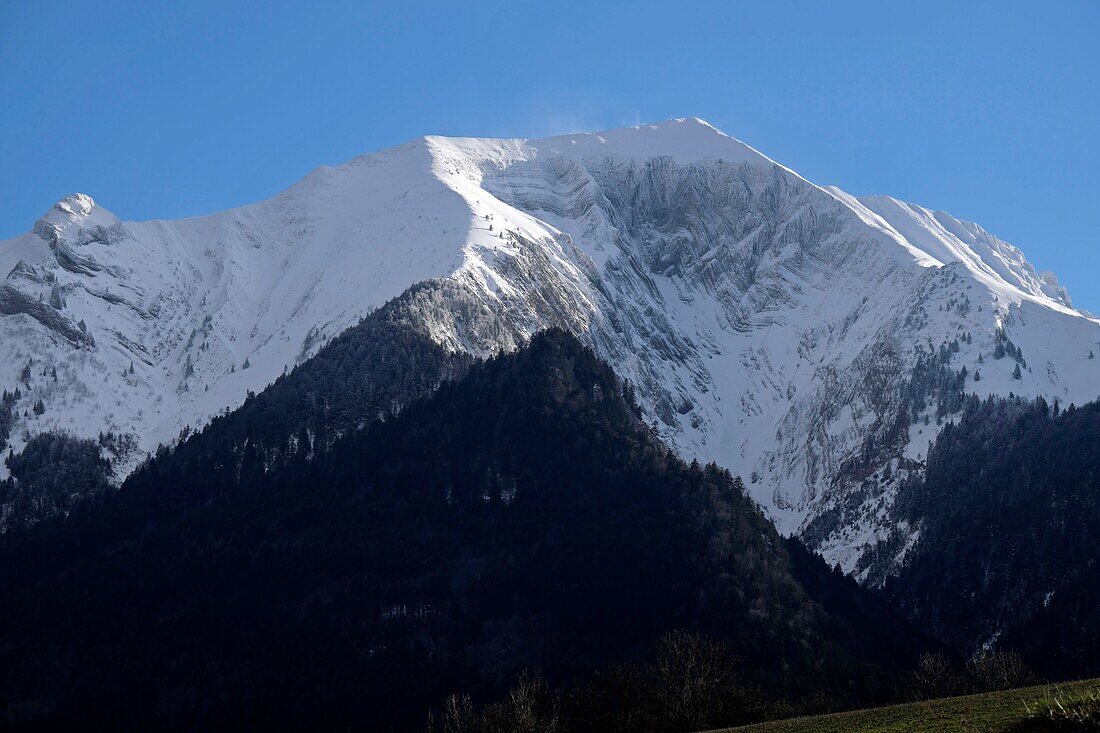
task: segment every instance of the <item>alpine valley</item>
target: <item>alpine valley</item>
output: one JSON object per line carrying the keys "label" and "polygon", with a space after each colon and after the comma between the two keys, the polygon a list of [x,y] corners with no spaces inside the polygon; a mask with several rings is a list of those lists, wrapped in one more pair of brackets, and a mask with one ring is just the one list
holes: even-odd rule
{"label": "alpine valley", "polygon": [[[894,508],[899,485],[921,476],[930,445],[945,424],[961,414],[965,395],[1015,395],[1078,404],[1096,398],[1100,320],[1076,308],[1053,274],[1038,273],[1019,250],[972,223],[885,196],[856,196],[818,185],[696,118],[625,129],[534,140],[426,137],[334,167],[320,167],[283,193],[251,206],[181,221],[123,222],[84,193],[63,198],[25,235],[0,243],[0,387],[9,394],[0,414],[0,436],[14,456],[37,435],[57,431],[98,440],[117,485],[147,456],[232,409],[390,300],[418,285],[418,306],[404,309],[406,324],[445,351],[479,357],[515,350],[543,328],[559,327],[574,334],[632,383],[645,421],[685,458],[712,461],[744,475],[749,493],[784,534],[796,536],[856,578],[877,585],[921,539],[920,522]],[[396,401],[372,407],[380,414],[401,409]]]}

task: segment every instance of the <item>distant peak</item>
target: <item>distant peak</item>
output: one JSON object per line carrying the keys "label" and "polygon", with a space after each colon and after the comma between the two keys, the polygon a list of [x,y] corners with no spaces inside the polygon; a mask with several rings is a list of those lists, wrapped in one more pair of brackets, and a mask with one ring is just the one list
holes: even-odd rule
{"label": "distant peak", "polygon": [[682,125],[702,127],[723,135],[726,135],[715,126],[705,120],[698,117],[683,117],[681,118],[672,118],[659,122],[655,123],[651,126],[658,127]]}
{"label": "distant peak", "polygon": [[53,205],[52,210],[75,217],[85,217],[91,214],[96,207],[96,204],[92,197],[83,193],[78,192],[66,196]]}
{"label": "distant peak", "polygon": [[587,156],[600,153],[637,158],[668,156],[681,163],[690,163],[705,159],[718,159],[734,163],[745,162],[772,166],[775,162],[748,145],[728,135],[709,123],[697,117],[684,117],[601,132],[571,134],[529,141],[530,145],[546,152],[567,157]]}
{"label": "distant peak", "polygon": [[119,220],[114,214],[100,206],[89,195],[82,193],[73,193],[59,200],[35,225],[36,234],[48,230],[57,232],[90,228],[100,226],[109,227],[118,224]]}
{"label": "distant peak", "polygon": [[578,132],[539,138],[481,138],[454,136],[427,135],[389,149],[363,155],[349,162],[393,160],[423,151],[433,158],[442,155],[445,159],[441,166],[442,170],[453,170],[453,161],[449,156],[458,155],[474,161],[491,161],[498,166],[506,166],[516,161],[537,158],[563,158],[573,160],[612,158],[626,158],[641,162],[656,158],[669,158],[679,164],[692,164],[707,160],[714,160],[763,168],[783,167],[762,153],[698,117],[682,117],[602,131]]}

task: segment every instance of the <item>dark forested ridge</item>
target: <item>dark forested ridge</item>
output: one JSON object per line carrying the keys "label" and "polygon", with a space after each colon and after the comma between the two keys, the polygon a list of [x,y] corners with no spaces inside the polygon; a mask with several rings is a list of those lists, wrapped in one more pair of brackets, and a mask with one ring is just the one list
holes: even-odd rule
{"label": "dark forested ridge", "polygon": [[206,485],[221,490],[234,486],[239,481],[253,481],[291,460],[307,458],[323,453],[341,435],[387,415],[398,413],[404,406],[434,391],[442,382],[460,377],[474,360],[467,354],[445,350],[424,333],[417,312],[428,305],[435,289],[449,286],[431,281],[416,285],[325,345],[316,355],[280,378],[258,395],[250,395],[238,409],[216,418],[200,434],[179,444],[170,461],[154,462],[139,469],[129,483],[147,486],[152,480],[144,472],[170,471],[200,479]]}
{"label": "dark forested ridge", "polygon": [[[161,469],[201,478],[202,485],[217,492],[235,486],[240,476],[253,476],[259,466],[270,471],[295,457],[322,452],[340,435],[387,414],[395,413],[408,403],[433,391],[442,381],[460,376],[474,360],[468,355],[443,349],[422,332],[423,314],[435,307],[441,290],[456,288],[454,284],[429,281],[412,287],[324,346],[315,356],[284,375],[258,395],[252,395],[237,409],[215,418],[198,436],[185,429],[171,462],[155,464]],[[95,441],[77,439],[61,434],[38,436],[19,454],[11,455],[12,480],[0,483],[0,531],[17,530],[69,509],[82,498],[108,487],[110,457],[135,449],[122,436],[100,435],[98,456]],[[11,413],[19,401],[19,392],[0,395],[0,450],[6,444]]]}
{"label": "dark forested ridge", "polygon": [[1100,404],[1064,409],[1041,400],[969,398],[966,402],[961,420],[946,426],[929,453],[926,476],[903,487],[898,498],[899,515],[920,527],[921,539],[897,577],[887,582],[888,593],[918,622],[967,653],[989,643],[1019,650],[1034,668],[1058,680],[1100,673],[1100,442]]}
{"label": "dark forested ridge", "polygon": [[[0,540],[0,710],[9,725],[127,728],[420,728],[451,692],[486,701],[500,697],[523,670],[534,670],[552,687],[582,683],[562,726],[608,730],[634,714],[629,690],[648,689],[622,680],[664,679],[676,649],[721,649],[702,658],[736,659],[738,690],[766,689],[769,702],[814,699],[827,708],[891,698],[899,671],[913,666],[922,645],[880,601],[777,532],[744,493],[740,480],[713,466],[687,465],[664,447],[638,418],[628,388],[572,336],[552,330],[516,353],[465,368],[466,375],[392,417],[347,429],[330,445],[278,433],[281,418],[267,393],[146,465],[117,492],[103,492],[70,512]],[[704,716],[671,702],[645,725],[661,728],[733,722],[761,714],[762,698],[740,704],[728,694]],[[264,452],[235,451],[241,437],[261,436]]]}
{"label": "dark forested ridge", "polygon": [[15,532],[40,520],[67,511],[80,500],[106,490],[109,486],[110,468],[108,460],[102,456],[114,437],[103,435],[99,441],[77,438],[57,433],[40,433],[32,438],[19,454],[10,453],[4,461],[10,472],[9,478],[0,482],[0,531]]}

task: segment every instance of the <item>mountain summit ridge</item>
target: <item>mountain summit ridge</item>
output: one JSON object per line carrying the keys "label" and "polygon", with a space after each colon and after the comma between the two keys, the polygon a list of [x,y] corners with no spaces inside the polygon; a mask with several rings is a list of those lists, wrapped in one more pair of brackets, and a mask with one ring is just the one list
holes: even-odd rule
{"label": "mountain summit ridge", "polygon": [[115,463],[121,479],[145,452],[240,402],[410,285],[441,277],[456,284],[439,308],[423,314],[422,330],[443,347],[481,356],[515,348],[541,329],[557,325],[579,335],[635,384],[645,417],[679,450],[750,476],[749,491],[786,533],[803,532],[830,560],[858,573],[860,559],[885,533],[897,480],[920,467],[944,414],[915,369],[965,370],[961,391],[1029,395],[1081,402],[1095,398],[1096,362],[1087,357],[1100,343],[1100,324],[1073,305],[1056,280],[1039,274],[1019,250],[971,223],[886,196],[854,196],[815,184],[699,119],[684,118],[614,131],[525,139],[427,137],[313,172],[271,199],[219,213],[176,221],[123,222],[82,194],[64,198],[27,234],[0,243],[0,388],[21,391],[46,407],[39,415],[18,407],[10,442],[15,451],[34,433],[59,428],[90,436],[106,430],[134,435],[141,451]]}

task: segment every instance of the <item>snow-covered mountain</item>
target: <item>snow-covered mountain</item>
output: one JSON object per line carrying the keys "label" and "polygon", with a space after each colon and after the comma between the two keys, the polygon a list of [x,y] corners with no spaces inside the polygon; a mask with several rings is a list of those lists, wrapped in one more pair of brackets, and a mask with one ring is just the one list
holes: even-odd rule
{"label": "snow-covered mountain", "polygon": [[918,469],[939,422],[930,369],[952,374],[967,392],[1040,395],[1076,403],[1097,398],[1100,322],[1075,308],[1054,275],[1037,273],[1019,250],[969,222],[884,196],[859,197],[813,183],[698,119],[685,119],[603,133],[523,141],[428,137],[331,168],[323,166],[277,197],[228,212],[179,221],[123,222],[82,194],[63,199],[26,235],[0,243],[0,386],[21,392],[10,443],[17,452],[29,434],[59,428],[90,436],[106,430],[133,435],[139,449],[116,460],[120,477],[147,451],[241,401],[406,287],[429,278],[449,278],[448,301],[424,313],[423,327],[440,344],[481,354],[512,348],[541,327],[560,324],[581,335],[636,385],[641,406],[666,438],[688,455],[715,461],[745,475],[751,492],[786,532],[800,532],[849,571],[889,528],[893,488],[901,476]]}

